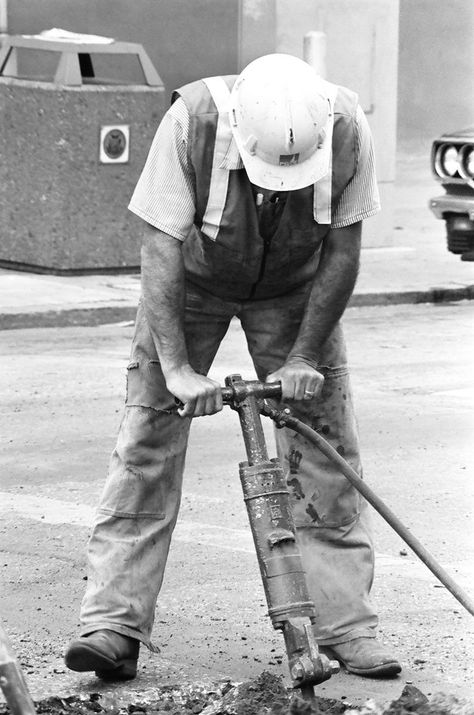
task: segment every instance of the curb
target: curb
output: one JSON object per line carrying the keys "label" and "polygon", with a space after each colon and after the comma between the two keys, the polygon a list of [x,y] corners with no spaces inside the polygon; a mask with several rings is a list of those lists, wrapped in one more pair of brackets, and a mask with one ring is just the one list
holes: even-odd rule
{"label": "curb", "polygon": [[[0,314],[0,330],[43,328],[80,327],[92,327],[109,323],[115,323],[127,321],[134,321],[137,310],[136,306],[103,306],[101,307],[52,311],[21,313],[6,313]],[[436,287],[426,290],[398,292],[374,293],[354,294],[349,302],[348,307],[352,308],[356,307],[387,306],[405,304],[438,303],[455,302],[474,299],[474,285],[453,288],[449,287]]]}
{"label": "curb", "polygon": [[37,328],[86,327],[92,327],[109,323],[116,323],[126,321],[135,321],[137,306],[122,306],[118,307],[105,306],[85,309],[67,309],[55,311],[20,313],[6,313],[0,314],[0,330],[26,329]]}
{"label": "curb", "polygon": [[387,306],[401,304],[439,303],[454,302],[474,299],[474,285],[467,285],[456,287],[435,287],[425,290],[420,290],[400,292],[370,293],[360,294],[356,294],[352,296],[347,307]]}

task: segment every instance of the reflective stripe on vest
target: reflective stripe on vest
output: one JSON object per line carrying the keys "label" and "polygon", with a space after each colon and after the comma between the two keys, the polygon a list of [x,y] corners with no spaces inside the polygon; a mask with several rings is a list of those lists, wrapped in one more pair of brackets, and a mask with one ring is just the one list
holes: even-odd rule
{"label": "reflective stripe on vest", "polygon": [[[218,111],[218,116],[208,200],[201,229],[211,240],[216,240],[219,230],[226,202],[229,178],[229,170],[222,166],[226,157],[232,137],[228,113],[230,90],[222,77],[211,77],[203,80],[209,91]],[[332,178],[332,140],[334,121],[334,107],[338,86],[325,82],[329,105],[329,119],[326,129],[326,141],[330,152],[328,173],[314,184],[313,209],[314,220],[319,224],[331,224]]]}
{"label": "reflective stripe on vest", "polygon": [[211,239],[216,240],[219,230],[226,201],[229,178],[229,170],[220,167],[226,155],[232,137],[228,115],[228,108],[230,92],[222,77],[211,77],[203,80],[207,87],[217,108],[218,116],[208,201],[201,229]]}
{"label": "reflective stripe on vest", "polygon": [[328,170],[327,174],[314,184],[313,195],[313,212],[314,220],[319,224],[331,224],[332,182],[332,141],[334,122],[334,108],[337,91],[337,86],[328,82],[324,82],[329,104],[329,120],[326,129],[326,138],[330,148],[330,152]]}

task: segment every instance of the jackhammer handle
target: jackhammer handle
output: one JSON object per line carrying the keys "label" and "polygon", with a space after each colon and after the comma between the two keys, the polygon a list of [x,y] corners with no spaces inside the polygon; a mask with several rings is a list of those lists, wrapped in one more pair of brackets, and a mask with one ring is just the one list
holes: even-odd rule
{"label": "jackhammer handle", "polygon": [[[257,398],[272,398],[278,400],[281,398],[282,389],[280,381],[273,383],[264,383],[257,381],[245,381],[240,380],[239,383],[227,385],[221,388],[221,392],[224,405],[230,405],[242,402],[248,397],[253,396]],[[177,409],[184,407],[184,404],[177,398],[175,398],[175,404]],[[226,377],[226,383],[230,379]]]}
{"label": "jackhammer handle", "polygon": [[267,383],[263,383],[259,381],[240,381],[235,384],[228,384],[229,378],[226,378],[226,387],[222,387],[222,396],[224,404],[230,404],[242,402],[248,397],[252,396],[258,398],[272,398],[277,400],[281,398],[282,390],[281,382]]}

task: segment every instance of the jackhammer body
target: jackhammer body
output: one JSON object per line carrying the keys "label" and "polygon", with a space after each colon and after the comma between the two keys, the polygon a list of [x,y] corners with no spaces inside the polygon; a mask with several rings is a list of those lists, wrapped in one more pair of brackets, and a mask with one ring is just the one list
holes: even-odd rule
{"label": "jackhammer body", "polygon": [[269,459],[260,416],[259,397],[276,396],[278,387],[268,384],[244,382],[238,374],[226,378],[226,388],[223,392],[224,401],[238,412],[248,459],[240,464],[240,478],[268,607],[268,613],[275,629],[283,632],[293,686],[301,689],[304,698],[311,699],[314,695],[313,686],[326,680],[334,673],[339,672],[339,664],[319,653],[314,634],[313,625],[316,619],[315,607],[310,597],[299,551],[287,487],[283,470],[278,459]]}

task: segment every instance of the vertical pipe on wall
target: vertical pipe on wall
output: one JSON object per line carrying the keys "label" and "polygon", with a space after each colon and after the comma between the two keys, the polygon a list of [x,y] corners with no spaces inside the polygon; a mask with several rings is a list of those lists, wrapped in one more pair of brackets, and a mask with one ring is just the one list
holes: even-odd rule
{"label": "vertical pipe on wall", "polygon": [[303,58],[322,78],[326,78],[326,35],[324,32],[316,31],[311,31],[306,34],[303,39]]}
{"label": "vertical pipe on wall", "polygon": [[8,15],[7,8],[8,0],[0,0],[0,44],[3,37],[8,36]]}
{"label": "vertical pipe on wall", "polygon": [[243,5],[243,0],[238,0],[238,15],[237,38],[237,64],[238,62],[237,72],[240,72],[243,68],[243,51],[242,47],[243,37],[243,31],[242,27],[243,23],[243,14],[244,10]]}

